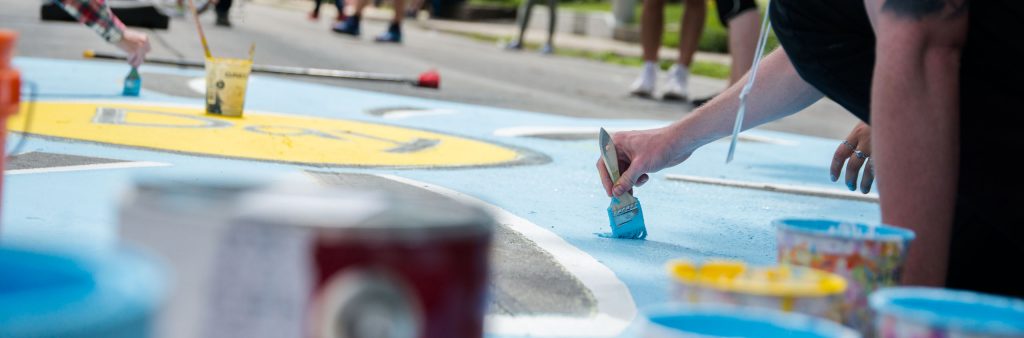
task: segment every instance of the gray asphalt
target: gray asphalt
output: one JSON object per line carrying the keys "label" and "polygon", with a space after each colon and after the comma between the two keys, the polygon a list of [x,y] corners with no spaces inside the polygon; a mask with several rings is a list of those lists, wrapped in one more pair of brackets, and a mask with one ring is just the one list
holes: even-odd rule
{"label": "gray asphalt", "polygon": [[[213,15],[208,13],[202,18],[214,55],[245,57],[251,42],[257,45],[256,63],[340,69],[415,75],[429,69],[437,69],[442,75],[442,89],[437,91],[392,84],[336,80],[301,79],[330,85],[560,115],[610,118],[677,119],[692,109],[690,105],[629,97],[625,92],[639,69],[574,58],[505,51],[492,44],[423,29],[413,21],[405,25],[405,43],[401,45],[383,45],[372,42],[372,36],[384,30],[386,23],[365,20],[362,37],[358,39],[329,32],[329,21],[310,22],[301,11],[238,1],[232,16],[236,25],[230,29],[212,26]],[[114,47],[106,44],[91,31],[74,23],[42,22],[39,18],[39,1],[0,0],[0,27],[17,29],[21,34],[16,55],[23,56],[80,59],[84,49],[117,52]],[[831,101],[823,101],[804,112],[762,127],[767,129],[834,138],[843,138],[857,121]],[[154,57],[201,60],[203,53],[191,21],[173,18],[170,30],[150,31]],[[694,97],[698,97],[721,90],[726,85],[723,81],[697,77],[690,86]]]}

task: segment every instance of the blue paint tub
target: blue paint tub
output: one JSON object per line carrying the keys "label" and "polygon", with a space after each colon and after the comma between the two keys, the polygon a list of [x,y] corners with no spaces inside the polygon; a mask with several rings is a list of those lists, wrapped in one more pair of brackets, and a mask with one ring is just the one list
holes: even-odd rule
{"label": "blue paint tub", "polygon": [[876,332],[879,337],[1024,337],[1024,300],[972,292],[947,289],[916,287],[899,287],[883,289],[872,294],[870,298],[871,308],[877,313]]}
{"label": "blue paint tub", "polygon": [[155,311],[162,302],[165,287],[164,274],[159,266],[149,257],[131,249],[121,249],[109,254],[89,257],[50,253],[0,246],[0,337],[10,338],[29,337],[98,337],[108,338],[149,337]]}
{"label": "blue paint tub", "polygon": [[647,308],[643,310],[640,318],[635,321],[627,337],[644,338],[693,337],[748,337],[771,338],[779,337],[796,338],[814,338],[823,337],[836,338],[861,337],[857,332],[832,321],[797,313],[787,313],[768,309],[705,304],[697,305],[666,304]]}

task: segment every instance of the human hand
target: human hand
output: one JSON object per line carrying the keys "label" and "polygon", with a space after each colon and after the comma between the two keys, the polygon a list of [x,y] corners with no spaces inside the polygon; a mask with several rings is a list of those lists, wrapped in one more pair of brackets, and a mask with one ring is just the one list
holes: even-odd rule
{"label": "human hand", "polygon": [[127,60],[132,67],[137,67],[142,64],[146,54],[151,50],[147,34],[129,29],[125,29],[121,40],[116,43],[116,46],[124,51],[127,55]]}
{"label": "human hand", "polygon": [[850,191],[856,191],[858,176],[863,165],[864,169],[860,182],[860,189],[862,193],[867,194],[871,189],[874,179],[873,161],[870,156],[871,152],[870,127],[861,122],[850,132],[845,141],[838,146],[834,154],[830,169],[831,179],[834,183],[837,181],[843,165],[846,161],[846,170],[845,181],[847,186]]}
{"label": "human hand", "polygon": [[677,165],[684,161],[691,155],[692,151],[678,151],[675,144],[676,137],[674,129],[671,126],[657,129],[613,133],[612,138],[618,158],[618,165],[621,175],[617,182],[612,182],[603,161],[599,158],[596,164],[601,181],[608,196],[618,196],[626,192],[632,192],[633,186],[641,186],[649,180],[648,173],[656,172],[662,169]]}

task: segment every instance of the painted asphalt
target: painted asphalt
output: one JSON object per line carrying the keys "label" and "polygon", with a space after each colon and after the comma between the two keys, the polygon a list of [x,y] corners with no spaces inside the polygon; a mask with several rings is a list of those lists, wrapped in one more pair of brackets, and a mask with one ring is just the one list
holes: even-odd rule
{"label": "painted asphalt", "polygon": [[[30,137],[20,153],[39,152],[84,156],[151,165],[102,167],[78,166],[80,170],[53,172],[24,171],[6,176],[2,235],[5,241],[47,243],[102,252],[116,243],[118,199],[133,177],[159,171],[273,174],[308,170],[339,173],[365,173],[426,184],[484,201],[509,213],[506,217],[530,224],[527,237],[552,255],[591,290],[598,303],[598,317],[606,312],[631,313],[622,307],[638,308],[667,301],[669,282],[663,264],[671,258],[733,258],[764,265],[775,261],[775,237],[770,220],[783,217],[822,217],[864,222],[878,222],[878,205],[868,202],[667,180],[665,174],[678,174],[748,182],[787,185],[840,191],[844,186],[828,181],[828,164],[838,141],[767,131],[747,131],[732,164],[724,164],[728,142],[718,141],[695,153],[685,164],[654,175],[636,194],[643,202],[649,235],[645,241],[601,239],[593,234],[606,231],[608,198],[603,194],[593,165],[598,156],[596,140],[585,137],[529,137],[509,130],[625,128],[660,125],[662,121],[573,118],[341,88],[256,75],[250,81],[246,109],[297,119],[316,118],[401,127],[511,149],[532,160],[454,168],[388,165],[352,166],[330,162],[331,155],[345,157],[344,153],[328,154],[320,160],[279,163],[265,159],[201,155],[192,149],[195,139],[168,133],[159,150],[133,143],[130,135],[117,135],[129,146],[100,143],[117,142],[100,133],[91,138],[52,133],[44,137]],[[116,63],[18,58],[14,62],[26,79],[39,84],[41,102],[88,102],[111,106],[202,107],[202,100],[145,90],[138,99],[119,96],[126,66]],[[203,72],[146,65],[145,71],[175,77],[200,78]],[[69,120],[47,118],[39,109],[27,129],[31,133]],[[603,286],[589,282],[602,275],[580,276],[606,268],[618,280]],[[598,334],[616,336],[622,326],[597,326]],[[626,297],[608,295],[618,281],[629,291]],[[490,337],[532,333],[525,331],[489,331]],[[556,317],[531,322],[559,326]],[[539,335],[571,335],[563,331],[553,330]],[[12,133],[8,144],[15,144],[21,136]],[[618,309],[602,309],[602,304],[614,303]],[[460,158],[494,154],[473,153]],[[67,138],[97,140],[92,142],[74,141]],[[552,250],[554,242],[567,244]],[[399,114],[390,108],[403,108]]]}

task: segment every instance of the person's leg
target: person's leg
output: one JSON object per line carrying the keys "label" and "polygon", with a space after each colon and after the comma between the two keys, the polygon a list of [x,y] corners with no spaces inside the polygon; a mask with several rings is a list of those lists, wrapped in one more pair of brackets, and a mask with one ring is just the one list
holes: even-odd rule
{"label": "person's leg", "polygon": [[542,53],[547,54],[551,54],[554,52],[553,41],[557,24],[557,0],[548,0],[549,20],[547,41],[545,45],[542,50]]}
{"label": "person's leg", "polygon": [[319,15],[321,4],[321,0],[313,0],[314,4],[314,6],[313,10],[310,15],[310,19],[315,20],[319,17]]}
{"label": "person's leg", "polygon": [[666,100],[688,100],[688,84],[689,68],[691,64],[704,28],[707,8],[707,0],[685,0],[684,14],[681,20],[681,29],[679,37],[678,54],[676,64],[669,69],[669,78],[662,98]]}
{"label": "person's leg", "polygon": [[641,41],[644,64],[643,69],[638,79],[633,83],[631,93],[637,96],[648,97],[652,95],[657,73],[658,50],[661,44],[664,23],[664,19],[663,15],[664,11],[665,0],[644,0],[641,21]]}
{"label": "person's leg", "polygon": [[730,77],[730,84],[734,83],[744,76],[752,65],[756,50],[760,31],[761,21],[758,11],[755,9],[745,11],[732,18],[728,23],[729,49],[732,59]]}
{"label": "person's leg", "polygon": [[336,0],[334,1],[337,12],[336,21],[344,21],[346,18],[345,8],[345,4],[344,0]]}
{"label": "person's leg", "polygon": [[533,5],[533,0],[522,0],[517,13],[517,26],[519,29],[518,37],[506,47],[509,49],[522,49],[524,45],[525,32],[527,29],[531,14]]}
{"label": "person's leg", "polygon": [[394,13],[391,22],[387,31],[375,38],[376,42],[389,42],[400,43],[402,39],[401,26],[402,19],[404,18],[404,8],[405,0],[393,0]]}
{"label": "person's leg", "polygon": [[217,2],[215,9],[217,17],[216,22],[216,26],[230,27],[231,25],[229,18],[229,12],[232,5],[233,0],[221,0]]}

